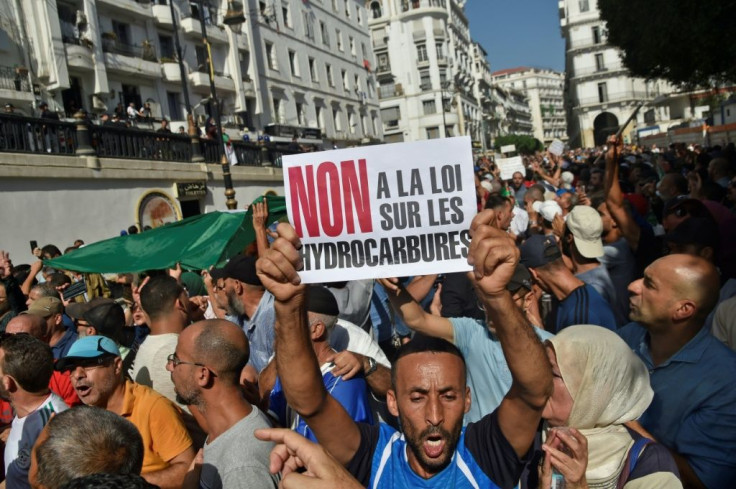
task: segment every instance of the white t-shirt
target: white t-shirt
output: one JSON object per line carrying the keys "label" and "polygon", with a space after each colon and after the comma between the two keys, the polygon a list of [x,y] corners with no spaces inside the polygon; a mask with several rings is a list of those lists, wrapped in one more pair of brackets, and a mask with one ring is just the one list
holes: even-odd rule
{"label": "white t-shirt", "polygon": [[[53,392],[33,412],[21,418],[16,415],[12,422],[11,429],[6,444],[4,456],[5,471],[7,475],[10,466],[16,459],[21,458],[18,463],[20,470],[25,470],[26,476],[30,460],[30,450],[41,431],[54,413],[59,413],[69,409],[64,400]],[[28,420],[28,426],[25,425]]]}
{"label": "white t-shirt", "polygon": [[365,356],[373,358],[379,364],[391,369],[390,362],[380,347],[368,333],[358,326],[348,321],[339,318],[334,328],[330,333],[329,338],[329,344],[335,351],[339,352],[347,350]]}
{"label": "white t-shirt", "polygon": [[[150,387],[171,401],[176,403],[176,395],[170,373],[166,368],[168,356],[175,352],[179,336],[176,332],[157,335],[148,335],[140,346],[136,355],[134,363],[130,371],[131,378],[135,382]],[[178,404],[184,411],[189,412],[186,406]]]}

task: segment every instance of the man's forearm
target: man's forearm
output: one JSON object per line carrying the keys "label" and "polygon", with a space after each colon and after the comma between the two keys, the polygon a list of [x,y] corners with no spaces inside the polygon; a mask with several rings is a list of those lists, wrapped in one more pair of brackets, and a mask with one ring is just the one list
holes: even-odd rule
{"label": "man's forearm", "polygon": [[146,481],[163,489],[180,489],[182,486],[189,467],[187,463],[175,463],[164,469],[143,474],[141,475]]}
{"label": "man's forearm", "polygon": [[320,373],[319,366],[310,341],[306,312],[303,306],[298,303],[307,299],[301,295],[294,303],[284,304],[275,302],[276,326],[275,358],[277,370],[288,404],[303,417],[308,417],[319,411],[325,401],[327,394]]}
{"label": "man's forearm", "polygon": [[[375,396],[383,398],[385,397],[387,392],[391,387],[391,370],[382,365],[376,364],[376,370],[364,377],[371,391]],[[367,372],[370,368],[368,357],[362,356],[363,372]]]}
{"label": "man's forearm", "polygon": [[507,364],[514,380],[514,385],[529,404],[544,403],[551,392],[552,386],[552,377],[548,359],[541,342],[522,312],[514,303],[509,292],[492,297],[484,296],[483,301],[490,319],[496,328],[496,334],[500,341]]}

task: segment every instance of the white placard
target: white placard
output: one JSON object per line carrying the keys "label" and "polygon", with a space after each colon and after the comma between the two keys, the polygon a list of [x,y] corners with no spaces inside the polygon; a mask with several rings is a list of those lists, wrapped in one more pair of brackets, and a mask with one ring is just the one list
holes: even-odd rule
{"label": "white placard", "polygon": [[418,142],[369,146],[322,152],[283,156],[285,194],[288,217],[301,239],[301,251],[304,267],[300,274],[303,283],[312,283],[470,271],[467,260],[470,224],[477,211],[470,137],[464,136]]}
{"label": "white placard", "polygon": [[564,152],[564,144],[561,140],[555,139],[549,144],[548,151],[554,155],[559,156]]}
{"label": "white placard", "polygon": [[524,176],[526,172],[521,155],[509,158],[496,158],[495,162],[500,170],[502,180],[510,180],[515,172],[520,172]]}
{"label": "white placard", "polygon": [[501,147],[500,149],[501,153],[506,154],[517,151],[515,145],[511,144],[513,145],[506,145]]}

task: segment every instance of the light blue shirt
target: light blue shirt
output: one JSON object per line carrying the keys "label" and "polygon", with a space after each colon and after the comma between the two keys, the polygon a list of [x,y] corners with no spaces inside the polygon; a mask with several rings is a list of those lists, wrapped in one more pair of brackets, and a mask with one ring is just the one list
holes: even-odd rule
{"label": "light blue shirt", "polygon": [[[480,321],[470,318],[450,318],[453,327],[454,343],[462,353],[466,361],[467,367],[467,383],[471,390],[471,406],[469,412],[465,415],[464,424],[478,421],[484,416],[494,411],[500,404],[503,398],[510,388],[512,383],[512,376],[507,364],[498,338]],[[542,341],[555,336],[550,333],[535,327],[535,332]]]}
{"label": "light blue shirt", "polygon": [[630,323],[617,332],[643,361],[649,370],[654,396],[652,403],[639,420],[643,427],[665,446],[685,457],[701,481],[710,489],[730,487],[736,477],[736,354],[714,337],[704,328],[678,352],[660,365],[654,366],[649,347],[649,336],[645,328],[637,323]]}
{"label": "light blue shirt", "polygon": [[239,325],[243,330],[248,338],[250,350],[250,358],[248,363],[254,367],[260,373],[267,365],[274,352],[275,332],[275,321],[274,298],[270,292],[266,291],[261,299],[255,312],[251,318],[243,316],[238,317],[226,316],[227,319]]}

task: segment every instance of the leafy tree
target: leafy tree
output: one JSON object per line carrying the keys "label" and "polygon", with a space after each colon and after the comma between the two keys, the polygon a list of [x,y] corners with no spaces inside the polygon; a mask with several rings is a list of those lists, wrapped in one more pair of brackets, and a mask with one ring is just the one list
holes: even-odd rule
{"label": "leafy tree", "polygon": [[706,87],[736,80],[736,30],[732,24],[736,15],[736,1],[730,0],[598,0],[601,17],[607,24],[609,43],[623,50],[623,63],[634,76],[646,78],[663,78],[675,84],[692,88],[697,86]]}
{"label": "leafy tree", "polygon": [[508,135],[500,136],[495,138],[495,146],[498,150],[500,147],[513,144],[515,145],[517,153],[526,155],[533,154],[537,151],[542,150],[544,147],[542,143],[537,139],[531,136],[523,135],[510,134]]}

